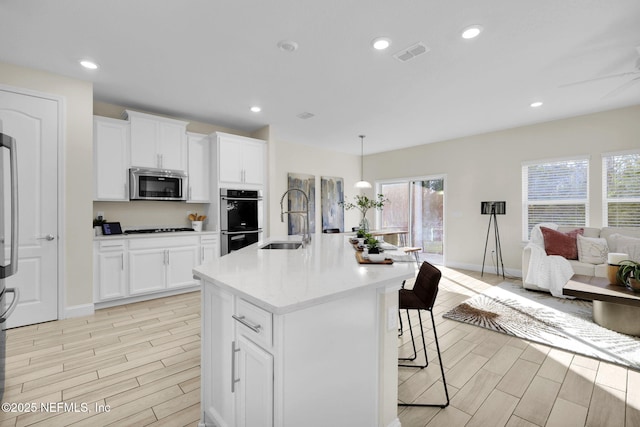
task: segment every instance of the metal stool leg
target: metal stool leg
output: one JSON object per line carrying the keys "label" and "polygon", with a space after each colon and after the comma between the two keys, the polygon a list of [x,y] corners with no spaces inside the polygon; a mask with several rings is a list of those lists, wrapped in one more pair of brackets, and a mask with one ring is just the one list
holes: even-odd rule
{"label": "metal stool leg", "polygon": [[[418,310],[418,314],[420,326],[420,330],[422,339],[423,348],[425,360],[425,365],[407,364],[400,364],[397,366],[408,367],[414,367],[422,369],[428,366],[428,359],[426,349],[426,345],[420,310]],[[411,333],[413,348],[413,357],[409,358],[400,358],[397,360],[408,361],[412,361],[417,359],[417,352],[415,344],[414,335],[411,329]],[[410,324],[410,317],[409,319],[409,326]],[[407,314],[409,317],[408,309]]]}
{"label": "metal stool leg", "polygon": [[[423,407],[437,407],[444,408],[449,405],[450,401],[448,390],[445,377],[444,369],[442,361],[440,349],[436,331],[435,322],[433,312],[429,310],[430,312],[434,334],[435,342],[438,356],[444,389],[446,398],[446,403],[440,404],[429,404],[407,403],[398,403],[398,406]],[[425,358],[426,356],[426,347],[425,349]],[[423,336],[423,344],[424,342],[424,334]],[[401,366],[406,366],[404,365],[398,365]]]}

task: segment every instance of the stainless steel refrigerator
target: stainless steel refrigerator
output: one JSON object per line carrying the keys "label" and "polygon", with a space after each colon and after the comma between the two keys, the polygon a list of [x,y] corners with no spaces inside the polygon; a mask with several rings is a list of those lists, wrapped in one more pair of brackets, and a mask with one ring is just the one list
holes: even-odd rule
{"label": "stainless steel refrigerator", "polygon": [[[0,306],[0,402],[4,395],[6,336],[6,321],[16,307],[19,296],[18,288],[6,288],[6,279],[17,272],[18,260],[18,207],[17,164],[16,143],[15,139],[0,132],[1,145],[0,150],[0,238],[2,253],[0,258]],[[14,297],[9,301],[8,295]],[[10,254],[7,256],[7,249]]]}

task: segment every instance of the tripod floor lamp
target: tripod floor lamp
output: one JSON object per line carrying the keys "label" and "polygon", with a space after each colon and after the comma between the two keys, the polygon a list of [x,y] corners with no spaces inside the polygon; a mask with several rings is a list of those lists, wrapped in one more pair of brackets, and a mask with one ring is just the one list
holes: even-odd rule
{"label": "tripod floor lamp", "polygon": [[485,244],[482,268],[481,277],[483,276],[490,232],[492,224],[494,229],[494,241],[496,257],[495,261],[496,269],[496,275],[500,275],[499,269],[501,268],[503,280],[505,277],[504,268],[500,240],[497,218],[497,215],[504,215],[506,212],[506,201],[483,201],[481,204],[481,214],[486,215],[490,215]]}

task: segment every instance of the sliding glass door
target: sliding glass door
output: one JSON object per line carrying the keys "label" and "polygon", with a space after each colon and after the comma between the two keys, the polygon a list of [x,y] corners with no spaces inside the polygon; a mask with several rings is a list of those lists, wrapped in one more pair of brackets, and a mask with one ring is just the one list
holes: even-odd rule
{"label": "sliding glass door", "polygon": [[421,258],[437,264],[443,264],[444,244],[444,176],[418,178],[416,179],[396,180],[376,183],[377,193],[384,195],[389,201],[377,217],[377,229],[402,229],[408,231],[408,240],[406,244],[410,246],[421,247],[423,250]]}

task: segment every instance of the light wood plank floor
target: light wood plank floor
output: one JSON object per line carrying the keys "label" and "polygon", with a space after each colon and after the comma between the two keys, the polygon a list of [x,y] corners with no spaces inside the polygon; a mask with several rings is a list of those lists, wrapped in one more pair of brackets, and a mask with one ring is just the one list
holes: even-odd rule
{"label": "light wood plank floor", "polygon": [[[75,407],[52,406],[50,412],[0,412],[0,426],[64,426],[68,425],[195,426],[199,419],[200,383],[200,296],[198,292],[101,310],[92,316],[46,323],[8,331],[5,402],[19,403],[64,402]],[[480,279],[478,273],[442,268],[444,274],[435,310],[437,327],[451,400],[449,408],[400,408],[400,419],[404,427],[507,426],[622,426],[640,426],[640,373],[613,365],[441,318],[441,314],[471,296],[503,280],[491,273]],[[430,366],[425,369],[399,368],[399,397],[405,401],[440,402],[444,397],[429,315],[422,317],[426,328]],[[399,341],[401,354],[409,351],[408,332]]]}

